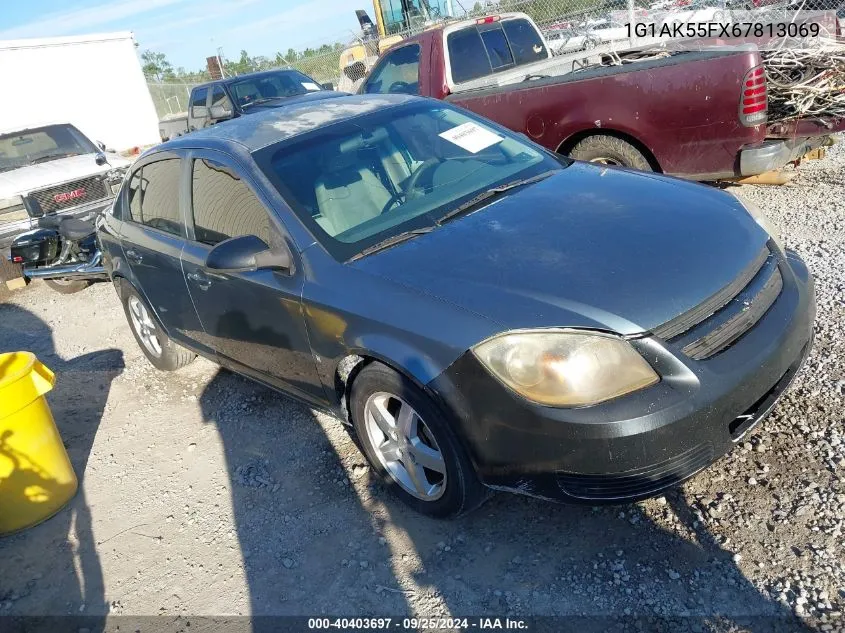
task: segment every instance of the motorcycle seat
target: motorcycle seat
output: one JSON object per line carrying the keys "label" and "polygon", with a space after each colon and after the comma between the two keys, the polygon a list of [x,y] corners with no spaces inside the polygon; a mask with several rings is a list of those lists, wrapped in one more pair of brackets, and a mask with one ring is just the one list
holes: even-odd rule
{"label": "motorcycle seat", "polygon": [[62,237],[69,240],[80,240],[94,233],[96,227],[90,222],[72,218],[43,217],[39,221],[39,225],[43,228],[52,228],[57,230]]}

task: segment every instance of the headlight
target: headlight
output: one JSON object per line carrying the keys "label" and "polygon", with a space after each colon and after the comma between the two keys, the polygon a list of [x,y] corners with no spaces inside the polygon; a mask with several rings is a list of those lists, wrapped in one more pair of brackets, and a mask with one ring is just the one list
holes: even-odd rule
{"label": "headlight", "polygon": [[647,362],[623,339],[606,334],[557,329],[508,333],[486,340],[472,349],[474,353],[488,370],[508,387],[522,396],[537,403],[551,406],[572,407],[596,404],[652,385],[659,381],[659,377]]}
{"label": "headlight", "polygon": [[735,197],[746,210],[754,219],[775,241],[779,245],[781,245],[781,236],[778,228],[765,214],[756,203],[739,197],[734,194],[730,194]]}

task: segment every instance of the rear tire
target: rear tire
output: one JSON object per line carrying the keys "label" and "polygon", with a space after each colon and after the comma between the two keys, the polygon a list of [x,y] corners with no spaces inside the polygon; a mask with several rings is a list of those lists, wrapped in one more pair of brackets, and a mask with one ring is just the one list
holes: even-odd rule
{"label": "rear tire", "polygon": [[[373,363],[368,365],[355,377],[350,394],[350,411],[354,429],[364,453],[374,470],[397,497],[416,511],[437,518],[452,518],[475,509],[492,494],[479,480],[470,460],[448,421],[433,401],[409,379],[383,364]],[[402,424],[403,412],[409,412],[407,419],[412,421],[406,426]],[[385,414],[377,421],[380,412]]]}
{"label": "rear tire", "polygon": [[630,143],[617,137],[604,134],[598,134],[586,138],[577,143],[569,153],[570,157],[579,160],[609,165],[616,165],[650,172],[654,170],[645,155]]}
{"label": "rear tire", "polygon": [[120,294],[126,316],[131,330],[139,346],[151,364],[158,369],[164,371],[175,371],[189,364],[196,358],[196,354],[182,347],[170,339],[160,327],[147,303],[130,284],[124,283]]}
{"label": "rear tire", "polygon": [[44,279],[46,285],[55,291],[61,294],[73,294],[81,291],[88,287],[92,282],[88,280],[60,280]]}

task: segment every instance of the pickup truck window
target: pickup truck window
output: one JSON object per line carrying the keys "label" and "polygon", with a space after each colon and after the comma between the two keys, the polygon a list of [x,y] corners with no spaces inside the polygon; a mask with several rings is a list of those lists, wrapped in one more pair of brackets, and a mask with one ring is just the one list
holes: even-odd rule
{"label": "pickup truck window", "polygon": [[364,93],[391,93],[418,94],[419,86],[419,69],[420,47],[417,43],[398,48],[388,53],[373,71],[367,81],[364,88]]}
{"label": "pickup truck window", "polygon": [[242,108],[247,108],[253,105],[305,94],[309,92],[320,91],[321,87],[309,77],[295,70],[282,70],[254,76],[227,84],[234,98]]}
{"label": "pickup truck window", "polygon": [[482,40],[487,51],[493,71],[509,66],[513,65],[514,61],[511,51],[504,33],[501,28],[485,29],[480,32]]}
{"label": "pickup truck window", "polygon": [[516,66],[534,62],[549,57],[546,47],[536,28],[531,23],[524,19],[515,19],[502,21],[502,27],[509,43]]}
{"label": "pickup truck window", "polygon": [[224,89],[221,85],[215,85],[212,92],[210,107],[218,105],[228,110],[231,110],[231,102]]}
{"label": "pickup truck window", "polygon": [[129,182],[128,197],[130,214],[132,221],[168,233],[183,236],[183,223],[181,217],[179,202],[179,182],[181,175],[181,159],[171,158],[146,164],[132,175]]}
{"label": "pickup truck window", "polygon": [[453,83],[461,83],[491,74],[492,68],[480,35],[476,27],[471,27],[448,34],[447,40]]}
{"label": "pickup truck window", "polygon": [[500,70],[529,63],[548,58],[548,52],[536,28],[526,19],[514,19],[496,22],[491,25],[470,26],[448,34],[447,41],[452,78],[453,83],[461,83],[489,75]]}
{"label": "pickup truck window", "polygon": [[202,87],[194,90],[191,95],[190,108],[190,116],[196,118],[202,118],[208,116],[208,109],[206,106],[208,91],[208,87]]}
{"label": "pickup truck window", "polygon": [[493,127],[487,121],[437,102],[417,101],[356,118],[354,123],[339,123],[259,151],[254,155],[258,164],[304,224],[333,256],[344,261],[371,245],[410,229],[435,226],[435,222],[463,203],[491,187],[562,168],[561,164],[512,134]]}
{"label": "pickup truck window", "polygon": [[254,235],[270,244],[270,222],[266,209],[253,192],[233,170],[223,164],[207,159],[194,160],[192,183],[192,205],[195,237],[196,241],[212,246],[228,238],[243,235]]}

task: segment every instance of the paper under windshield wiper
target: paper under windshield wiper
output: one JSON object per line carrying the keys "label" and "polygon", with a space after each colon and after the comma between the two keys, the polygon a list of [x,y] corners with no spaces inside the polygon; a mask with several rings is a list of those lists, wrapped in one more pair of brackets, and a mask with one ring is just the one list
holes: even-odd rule
{"label": "paper under windshield wiper", "polygon": [[436,227],[434,226],[426,226],[421,228],[402,232],[383,240],[364,249],[350,258],[349,262],[355,261],[373,253],[383,250],[397,244],[430,232]]}
{"label": "paper under windshield wiper", "polygon": [[476,207],[480,204],[511,189],[537,182],[559,172],[561,170],[551,170],[529,178],[512,181],[489,189],[479,194],[473,198],[453,209],[437,220],[438,225],[442,224]]}

